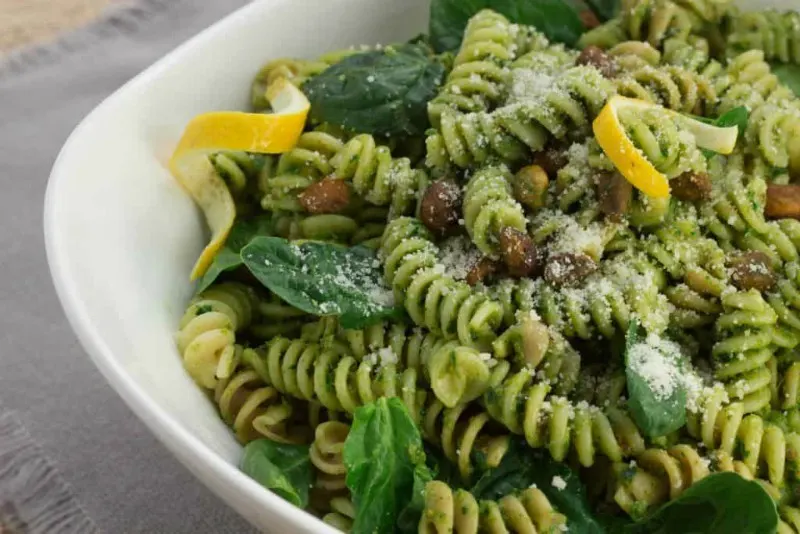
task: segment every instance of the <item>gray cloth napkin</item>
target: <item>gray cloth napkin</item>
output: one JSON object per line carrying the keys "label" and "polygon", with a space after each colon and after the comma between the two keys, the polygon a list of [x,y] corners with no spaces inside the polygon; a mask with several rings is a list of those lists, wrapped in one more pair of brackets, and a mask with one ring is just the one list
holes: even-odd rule
{"label": "gray cloth napkin", "polygon": [[[156,440],[110,388],[78,345],[57,301],[46,264],[41,220],[46,182],[57,152],[73,128],[96,104],[169,50],[247,1],[243,0],[140,0],[131,7],[110,13],[102,21],[51,46],[24,51],[0,63],[0,307],[0,464],[0,499],[5,503],[0,515],[12,529],[16,520],[28,522],[23,532],[92,532],[90,517],[99,531],[114,533],[249,532],[253,529],[198,482]],[[36,514],[44,501],[52,514],[41,521],[65,518],[61,523],[37,523]]]}

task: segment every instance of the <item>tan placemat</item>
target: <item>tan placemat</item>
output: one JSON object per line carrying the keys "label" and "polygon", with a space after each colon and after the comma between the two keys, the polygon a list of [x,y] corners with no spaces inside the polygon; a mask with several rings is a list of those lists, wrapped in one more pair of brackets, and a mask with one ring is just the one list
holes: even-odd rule
{"label": "tan placemat", "polygon": [[0,0],[0,55],[7,53],[15,48],[52,41],[60,34],[83,26],[93,21],[108,7],[124,3],[127,0]]}
{"label": "tan placemat", "polygon": [[[0,57],[0,182],[4,192],[0,197],[0,345],[0,401],[7,411],[14,412],[13,421],[0,408],[0,532],[16,529],[15,534],[69,534],[68,526],[73,525],[83,534],[92,530],[79,511],[83,510],[100,532],[112,534],[194,534],[198,533],[239,534],[254,532],[246,522],[212,494],[172,457],[114,393],[78,344],[53,291],[43,248],[42,209],[47,178],[54,160],[69,133],[93,107],[158,58],[248,0],[131,0],[129,6],[107,10],[94,21],[43,46],[24,46]],[[55,7],[72,0],[13,0],[17,2],[45,2]],[[0,0],[3,9],[8,9],[10,0]],[[7,23],[6,14],[0,14],[0,22]],[[114,175],[113,167],[108,169],[110,180]]]}

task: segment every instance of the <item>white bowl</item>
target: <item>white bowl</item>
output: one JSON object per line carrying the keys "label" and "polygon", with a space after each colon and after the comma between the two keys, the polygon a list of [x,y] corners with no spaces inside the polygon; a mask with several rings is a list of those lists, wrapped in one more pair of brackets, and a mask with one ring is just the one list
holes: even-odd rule
{"label": "white bowl", "polygon": [[[124,86],[95,109],[73,132],[59,155],[50,177],[45,206],[45,230],[48,259],[57,291],[78,338],[106,378],[150,429],[199,479],[256,526],[274,532],[335,531],[258,485],[236,468],[242,450],[209,401],[184,372],[172,336],[193,289],[187,277],[208,235],[197,209],[166,170],[165,163],[185,124],[198,113],[222,109],[246,109],[251,78],[267,59],[286,56],[308,57],[354,44],[388,42],[408,38],[425,28],[429,0],[263,0],[249,5],[195,37]],[[756,5],[792,8],[798,0],[769,0]]]}
{"label": "white bowl", "polygon": [[309,57],[355,44],[389,42],[409,38],[426,28],[428,0],[264,0],[248,5],[187,42],[110,96],[77,127],[63,148],[52,170],[45,203],[45,228],[47,253],[57,292],[81,343],[110,383],[157,437],[205,484],[258,528],[277,533],[336,531],[253,482],[236,468],[242,449],[217,415],[215,408],[184,372],[172,336],[193,289],[187,277],[208,236],[197,208],[166,170],[165,163],[186,124],[194,116],[205,111],[247,109],[250,82],[261,65],[270,59],[287,56]]}

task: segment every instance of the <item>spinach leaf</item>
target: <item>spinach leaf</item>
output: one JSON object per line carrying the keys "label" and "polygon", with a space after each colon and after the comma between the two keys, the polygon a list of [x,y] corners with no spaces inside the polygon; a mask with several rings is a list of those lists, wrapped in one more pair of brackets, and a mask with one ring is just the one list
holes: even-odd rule
{"label": "spinach leaf", "polygon": [[402,401],[396,398],[382,398],[356,410],[353,423],[344,447],[344,460],[347,472],[346,483],[351,492],[356,512],[352,530],[353,534],[371,534],[377,532],[392,532],[402,510],[404,525],[412,527],[418,523],[424,502],[424,484],[432,478],[424,463],[424,455],[420,433]]}
{"label": "spinach leaf", "polygon": [[352,55],[305,83],[303,89],[311,103],[311,117],[319,121],[341,126],[349,130],[378,135],[418,135],[423,133],[428,126],[427,104],[435,95],[444,77],[445,67],[435,58],[429,57],[427,44],[409,43],[393,47]]}
{"label": "spinach leaf", "polygon": [[603,22],[607,21],[615,17],[619,10],[620,4],[619,0],[585,0],[588,5],[597,16],[600,21]]}
{"label": "spinach leaf", "polygon": [[219,251],[204,275],[198,281],[196,292],[198,294],[206,289],[224,272],[232,270],[242,265],[240,253],[243,247],[247,245],[252,238],[259,235],[271,235],[273,231],[270,216],[264,216],[237,220],[232,228],[224,245]]}
{"label": "spinach leaf", "polygon": [[686,390],[680,378],[681,369],[683,364],[679,349],[674,343],[658,339],[656,344],[642,338],[642,329],[637,320],[631,321],[626,337],[625,361],[628,397],[628,409],[641,431],[650,437],[663,436],[685,425]]}
{"label": "spinach leaf", "polygon": [[554,460],[542,450],[531,450],[521,438],[514,438],[511,443],[509,449],[498,466],[492,469],[484,469],[470,490],[477,499],[497,500],[508,494],[528,488],[533,484],[545,494],[556,509],[567,517],[570,533],[585,534],[602,534],[604,529],[592,513],[582,484],[577,474],[563,463]]}
{"label": "spinach leaf", "polygon": [[743,136],[748,123],[749,115],[747,108],[743,106],[739,106],[730,110],[716,119],[713,124],[719,127],[724,127],[737,126],[739,130],[739,135]]}
{"label": "spinach leaf", "polygon": [[772,64],[772,71],[784,85],[788,86],[796,95],[800,96],[800,66],[792,64]]}
{"label": "spinach leaf", "polygon": [[442,481],[452,488],[463,488],[464,484],[459,471],[458,466],[445,457],[443,453],[430,447],[424,443],[424,450],[426,457],[426,464],[435,480]]}
{"label": "spinach leaf", "polygon": [[734,532],[742,532],[744,527],[751,534],[764,534],[777,532],[778,516],[774,502],[762,487],[756,481],[749,481],[732,472],[721,472],[709,475],[686,490],[676,499],[666,504],[645,520],[625,527],[625,534],[710,534]]}
{"label": "spinach leaf", "polygon": [[420,464],[415,467],[411,497],[407,505],[403,508],[398,517],[397,522],[397,531],[406,534],[415,534],[418,532],[420,520],[425,508],[425,488],[427,483],[432,481],[433,477],[429,468],[424,464]]}
{"label": "spinach leaf", "polygon": [[341,327],[360,329],[385,319],[403,317],[403,309],[394,304],[392,292],[384,286],[375,252],[362,246],[348,248],[336,244],[312,242],[292,243],[282,238],[272,237],[257,237],[242,250],[241,255],[245,265],[261,283],[288,303],[306,312],[321,316],[339,316]]}
{"label": "spinach leaf", "polygon": [[310,461],[308,445],[297,445],[283,444],[264,439],[259,439],[246,444],[240,467],[242,471],[262,485],[296,506],[304,508],[308,505],[309,490],[312,480],[312,466]]}
{"label": "spinach leaf", "polygon": [[483,9],[492,9],[506,16],[511,22],[534,26],[551,40],[564,43],[571,46],[575,44],[584,30],[581,20],[576,10],[563,0],[432,0],[430,10],[430,24],[429,31],[434,49],[438,52],[453,51],[460,47],[464,32],[470,18]]}

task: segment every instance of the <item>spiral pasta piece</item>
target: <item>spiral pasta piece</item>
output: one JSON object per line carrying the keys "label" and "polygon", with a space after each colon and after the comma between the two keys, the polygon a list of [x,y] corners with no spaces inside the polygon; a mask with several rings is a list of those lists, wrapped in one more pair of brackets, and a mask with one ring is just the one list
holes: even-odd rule
{"label": "spiral pasta piece", "polygon": [[687,432],[694,438],[702,442],[708,449],[723,453],[740,462],[755,476],[764,479],[779,488],[784,487],[787,481],[795,480],[799,473],[796,460],[800,451],[800,434],[793,431],[786,431],[756,414],[748,413],[744,402],[727,402],[724,389],[717,388],[704,399],[697,413],[687,412]]}
{"label": "spiral pasta piece", "polygon": [[511,183],[511,174],[506,167],[493,166],[484,168],[475,173],[466,186],[463,203],[464,224],[468,233],[475,244],[485,255],[497,256],[499,252],[499,236],[504,228],[512,228],[525,233],[527,221],[521,206],[514,198]]}
{"label": "spiral pasta piece", "polygon": [[591,122],[614,91],[613,84],[592,67],[574,66],[560,74],[552,76],[525,69],[514,71],[519,79],[512,84],[512,97],[507,105],[490,113],[483,112],[463,114],[447,111],[441,115],[441,128],[428,139],[428,164],[442,173],[449,163],[464,169],[496,160],[512,165],[521,161],[530,153],[541,150],[551,136],[561,140],[569,132],[588,130]]}
{"label": "spiral pasta piece", "polygon": [[330,161],[334,169],[333,177],[352,181],[354,190],[368,202],[377,206],[390,206],[389,218],[408,213],[413,210],[417,195],[427,181],[424,171],[412,168],[409,158],[393,158],[390,149],[385,146],[378,146],[373,136],[366,134],[360,134],[351,139]]}
{"label": "spiral pasta piece", "polygon": [[720,185],[718,192],[703,208],[704,223],[723,248],[762,252],[769,257],[773,266],[777,267],[786,262],[797,262],[800,255],[798,248],[800,244],[800,224],[794,220],[767,221],[764,216],[766,201],[767,184],[762,178],[752,177],[746,182],[740,157],[732,157],[727,168],[723,170],[717,170],[718,164],[714,162],[710,170],[713,175],[717,174]]}
{"label": "spiral pasta piece", "polygon": [[651,234],[638,242],[636,246],[642,249],[652,261],[667,273],[670,278],[678,282],[665,288],[664,293],[672,304],[677,308],[671,318],[672,324],[686,328],[693,328],[713,324],[722,309],[719,298],[728,285],[728,276],[725,263],[725,253],[714,240],[702,237],[695,223],[683,224],[674,219],[669,226],[660,227]]}
{"label": "spiral pasta piece", "polygon": [[672,37],[685,39],[692,33],[696,25],[690,12],[673,2],[666,0],[624,0],[620,9],[622,28],[631,39],[639,41],[646,41],[652,46],[658,48],[666,38]]}
{"label": "spiral pasta piece", "polygon": [[755,479],[753,470],[745,464],[734,460],[726,452],[714,451],[706,458],[693,446],[685,444],[678,444],[665,449],[648,449],[638,456],[635,464],[614,464],[613,469],[612,489],[614,501],[627,513],[635,518],[641,517],[659,505],[678,498],[684,491],[713,472],[734,472],[746,479],[758,481],[769,494],[778,501],[781,492],[768,481]]}
{"label": "spiral pasta piece", "polygon": [[579,286],[559,288],[541,279],[534,282],[502,283],[498,298],[504,305],[506,317],[511,313],[535,311],[544,323],[568,338],[592,339],[598,334],[610,339],[627,329],[632,317],[637,316],[650,332],[662,333],[669,324],[670,305],[662,292],[666,282],[665,274],[642,256],[635,254],[622,254],[603,262],[600,270],[584,279]]}
{"label": "spiral pasta piece", "polygon": [[214,389],[218,379],[229,377],[237,365],[238,353],[235,348],[235,333],[248,327],[253,319],[256,303],[253,290],[242,284],[227,282],[214,285],[192,300],[181,320],[176,338],[178,350],[182,357],[186,370],[199,385],[207,389]]}
{"label": "spiral pasta piece", "polygon": [[715,373],[716,378],[724,382],[729,396],[742,401],[746,413],[755,412],[768,405],[771,398],[770,385],[771,375],[765,364],[773,358],[772,340],[773,342],[772,328],[777,322],[777,315],[760,294],[755,290],[727,293],[722,297],[723,313],[716,322],[717,341],[712,349],[712,357],[717,363]]}
{"label": "spiral pasta piece", "polygon": [[349,140],[343,135],[320,128],[301,135],[296,147],[281,156],[273,176],[266,180],[267,193],[260,204],[267,210],[298,212],[303,211],[297,196],[313,182],[326,177],[342,179],[352,182],[355,192],[370,204],[376,206],[389,206],[389,217],[413,211],[417,195],[427,181],[424,171],[412,168],[409,158],[393,158],[390,148],[377,144],[373,136],[366,134],[357,135]]}
{"label": "spiral pasta piece", "polygon": [[348,489],[345,482],[346,470],[343,455],[345,441],[350,430],[350,426],[344,422],[330,421],[318,425],[314,431],[314,438],[309,451],[310,460],[317,473],[315,487],[323,491],[331,493],[339,493],[344,492]]}
{"label": "spiral pasta piece", "polygon": [[711,58],[710,47],[708,41],[701,37],[695,36],[690,36],[685,39],[671,38],[664,41],[662,61],[664,64],[677,66],[700,75],[713,82],[716,90],[717,87],[716,80],[723,75],[725,69],[719,61]]}
{"label": "spiral pasta piece", "polygon": [[585,66],[575,66],[567,69],[552,80],[551,85],[537,91],[532,89],[524,78],[528,75],[522,73],[518,88],[513,92],[508,106],[495,112],[499,125],[512,136],[526,144],[531,150],[535,151],[541,148],[536,141],[536,132],[543,130],[559,140],[572,130],[585,130],[615,91],[612,82],[603,77],[596,68]]}
{"label": "spiral pasta piece", "polygon": [[[253,369],[240,369],[227,378],[220,379],[215,386],[214,399],[218,406],[222,418],[233,430],[238,440],[244,444],[255,439],[265,438],[282,443],[303,443],[308,441],[307,420],[298,422],[298,414],[303,409],[285,399],[276,389],[265,384]],[[236,348],[241,351],[241,347]]]}
{"label": "spiral pasta piece", "polygon": [[418,380],[426,379],[436,397],[448,407],[477,399],[488,388],[489,376],[488,362],[474,349],[460,346],[455,342],[439,342],[431,351],[422,369],[398,365],[398,357],[389,346],[378,349],[375,357],[366,357],[360,361],[351,354],[346,344],[337,339],[325,340],[319,343],[303,338],[291,339],[277,336],[262,349],[245,351],[246,361],[269,383],[279,390],[304,400],[317,401],[329,409],[351,413],[359,406],[366,404],[381,396],[401,396],[394,393],[402,391],[406,396],[406,389],[416,390]]}
{"label": "spiral pasta piece", "polygon": [[785,63],[800,63],[800,13],[793,11],[781,12],[774,10],[764,10],[762,11],[744,12],[732,17],[732,26],[728,39],[728,45],[733,50],[763,50],[766,59],[779,61]]}
{"label": "spiral pasta piece", "polygon": [[455,110],[461,112],[487,111],[501,100],[508,76],[504,67],[514,58],[518,40],[517,35],[518,30],[503,16],[491,10],[482,10],[471,18],[465,31],[461,47],[454,61],[454,66],[439,94],[429,103],[428,110],[431,124],[438,128],[440,118],[445,110]]}
{"label": "spiral pasta piece", "polygon": [[431,240],[431,234],[418,219],[399,218],[389,223],[384,234],[379,256],[383,260],[385,280],[395,291],[396,300],[402,302],[414,322],[447,339],[457,339],[463,346],[486,350],[495,338],[503,317],[503,310],[499,304],[492,301],[484,291],[474,288],[447,275],[438,264],[438,250]]}
{"label": "spiral pasta piece", "polygon": [[265,186],[267,190],[261,202],[262,208],[271,211],[302,212],[304,210],[298,199],[298,194],[314,182],[332,174],[334,170],[331,159],[345,147],[346,138],[337,133],[321,127],[302,134],[294,148],[280,156],[274,175],[267,180]]}
{"label": "spiral pasta piece", "polygon": [[[525,140],[527,148],[523,142],[505,134],[491,113],[481,112],[463,113],[445,109],[440,116],[440,126],[430,132],[426,140],[427,156],[426,163],[439,175],[445,175],[453,164],[464,168],[474,164],[482,164],[495,158],[510,164],[524,159],[528,152],[528,148],[536,149],[544,144],[543,132],[535,132]],[[525,90],[526,86],[524,77],[539,76],[541,81],[551,80],[559,72],[574,63],[575,53],[567,50],[561,45],[547,45],[522,55],[511,64],[509,77],[511,90]]]}
{"label": "spiral pasta piece", "polygon": [[797,169],[800,164],[800,104],[792,91],[780,82],[765,59],[763,50],[750,50],[736,56],[730,60],[726,70],[728,80],[724,91],[719,91],[720,97],[719,114],[738,106],[745,106],[751,111],[745,134],[746,146],[770,165],[776,167]]}
{"label": "spiral pasta piece", "polygon": [[355,508],[350,498],[340,496],[332,499],[329,504],[331,511],[322,517],[323,522],[343,532],[348,533],[352,528],[355,517]]}
{"label": "spiral pasta piece", "polygon": [[703,76],[682,68],[674,66],[654,67],[647,65],[627,72],[615,80],[618,94],[654,103],[660,104],[669,109],[699,115],[706,115],[716,108],[717,96],[712,83]]}
{"label": "spiral pasta piece", "polygon": [[551,386],[545,381],[537,381],[529,372],[505,373],[501,366],[493,374],[492,387],[484,396],[484,403],[489,414],[512,432],[523,436],[532,449],[546,448],[555,461],[565,461],[569,452],[573,452],[579,464],[585,467],[591,467],[599,454],[617,463],[627,457],[638,455],[645,447],[644,440],[632,419],[623,411],[616,407],[608,407],[605,411],[585,403],[574,404],[564,397],[550,396]]}
{"label": "spiral pasta piece", "polygon": [[447,484],[439,481],[428,482],[425,488],[425,506],[418,530],[419,534],[476,534],[481,531],[490,534],[504,534],[510,532],[527,533],[531,534],[553,532],[567,525],[567,518],[555,510],[543,492],[536,488],[529,488],[517,494],[508,495],[497,501],[483,501],[479,503],[468,491],[461,489],[453,491]]}

